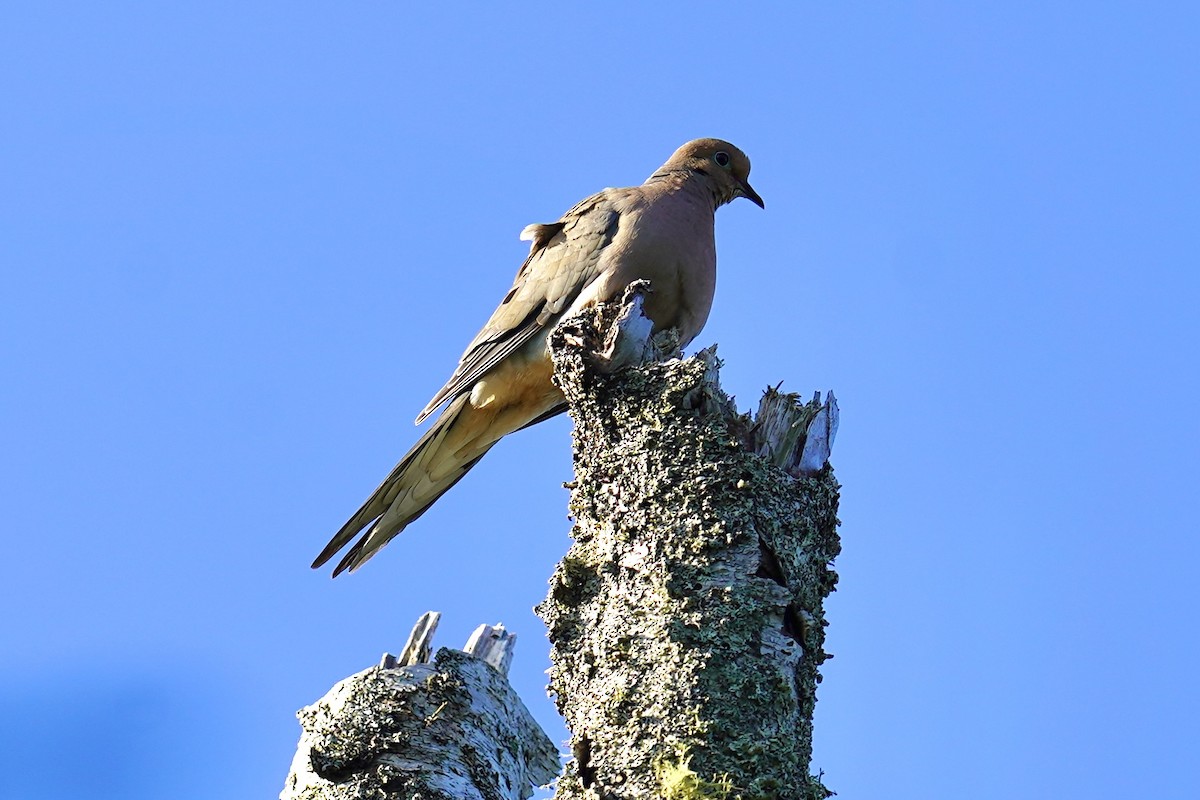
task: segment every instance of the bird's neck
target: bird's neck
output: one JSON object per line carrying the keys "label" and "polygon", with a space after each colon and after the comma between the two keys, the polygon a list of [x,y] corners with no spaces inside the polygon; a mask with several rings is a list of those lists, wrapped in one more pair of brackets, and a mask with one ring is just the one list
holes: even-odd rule
{"label": "bird's neck", "polygon": [[708,205],[713,210],[732,199],[722,198],[713,183],[704,172],[691,168],[673,168],[663,167],[650,176],[643,185],[663,195],[680,195],[695,198]]}

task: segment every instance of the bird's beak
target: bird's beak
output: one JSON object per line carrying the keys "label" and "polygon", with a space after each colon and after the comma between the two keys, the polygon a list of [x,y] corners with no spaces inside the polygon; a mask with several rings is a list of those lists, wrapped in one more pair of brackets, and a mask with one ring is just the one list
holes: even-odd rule
{"label": "bird's beak", "polygon": [[761,208],[765,209],[765,205],[763,200],[747,181],[738,179],[740,194],[750,200]]}

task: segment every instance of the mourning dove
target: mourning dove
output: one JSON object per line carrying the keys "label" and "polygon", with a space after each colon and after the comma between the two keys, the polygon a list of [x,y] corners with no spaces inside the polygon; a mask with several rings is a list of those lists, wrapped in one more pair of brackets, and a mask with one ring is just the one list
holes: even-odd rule
{"label": "mourning dove", "polygon": [[501,437],[565,410],[564,398],[552,382],[553,366],[546,341],[557,322],[592,304],[620,298],[625,287],[638,279],[651,282],[643,311],[657,330],[677,328],[683,347],[699,333],[709,315],[715,287],[714,211],[738,197],[746,197],[763,208],[763,201],[747,182],[751,164],[741,149],[718,139],[697,139],[683,145],[639,187],[605,189],[577,204],[555,223],[528,225],[520,237],[531,242],[531,250],[502,302],[465,351],[453,375],[417,417],[418,424],[448,400],[447,408],[360,508],[335,535],[311,566],[320,568],[364,528],[371,526],[336,566],[333,575],[358,568],[463,477]]}

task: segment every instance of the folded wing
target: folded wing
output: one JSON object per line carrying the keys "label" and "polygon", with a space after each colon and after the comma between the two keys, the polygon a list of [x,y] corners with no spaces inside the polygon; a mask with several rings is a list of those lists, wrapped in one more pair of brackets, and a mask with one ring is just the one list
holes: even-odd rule
{"label": "folded wing", "polygon": [[416,418],[418,425],[448,399],[467,391],[500,361],[527,343],[565,312],[585,288],[598,277],[601,254],[616,235],[621,216],[607,190],[582,201],[554,224],[528,226],[521,237],[532,239],[531,252],[517,273],[512,287],[486,324],[467,347],[454,374]]}

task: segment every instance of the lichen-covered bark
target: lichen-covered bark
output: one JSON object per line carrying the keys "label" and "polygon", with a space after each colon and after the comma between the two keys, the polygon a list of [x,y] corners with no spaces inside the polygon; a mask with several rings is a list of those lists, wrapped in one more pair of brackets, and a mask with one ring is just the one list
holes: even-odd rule
{"label": "lichen-covered bark", "polygon": [[280,800],[518,800],[532,795],[532,786],[548,783],[558,771],[558,752],[501,674],[482,660],[463,652],[442,648],[432,662],[392,668],[372,667],[337,684],[326,696],[297,713],[304,731]]}
{"label": "lichen-covered bark", "polygon": [[556,798],[825,798],[828,792],[810,772],[812,718],[819,666],[825,659],[823,601],[837,581],[829,565],[841,547],[836,533],[838,486],[828,466],[813,476],[795,477],[748,451],[755,437],[752,420],[738,414],[717,384],[717,359],[712,352],[605,375],[596,370],[589,353],[597,348],[596,321],[579,318],[560,329],[553,340],[558,376],[574,419],[573,546],[555,571],[549,595],[537,610],[548,625],[552,646],[551,689],[570,729],[574,760],[559,783]]}

